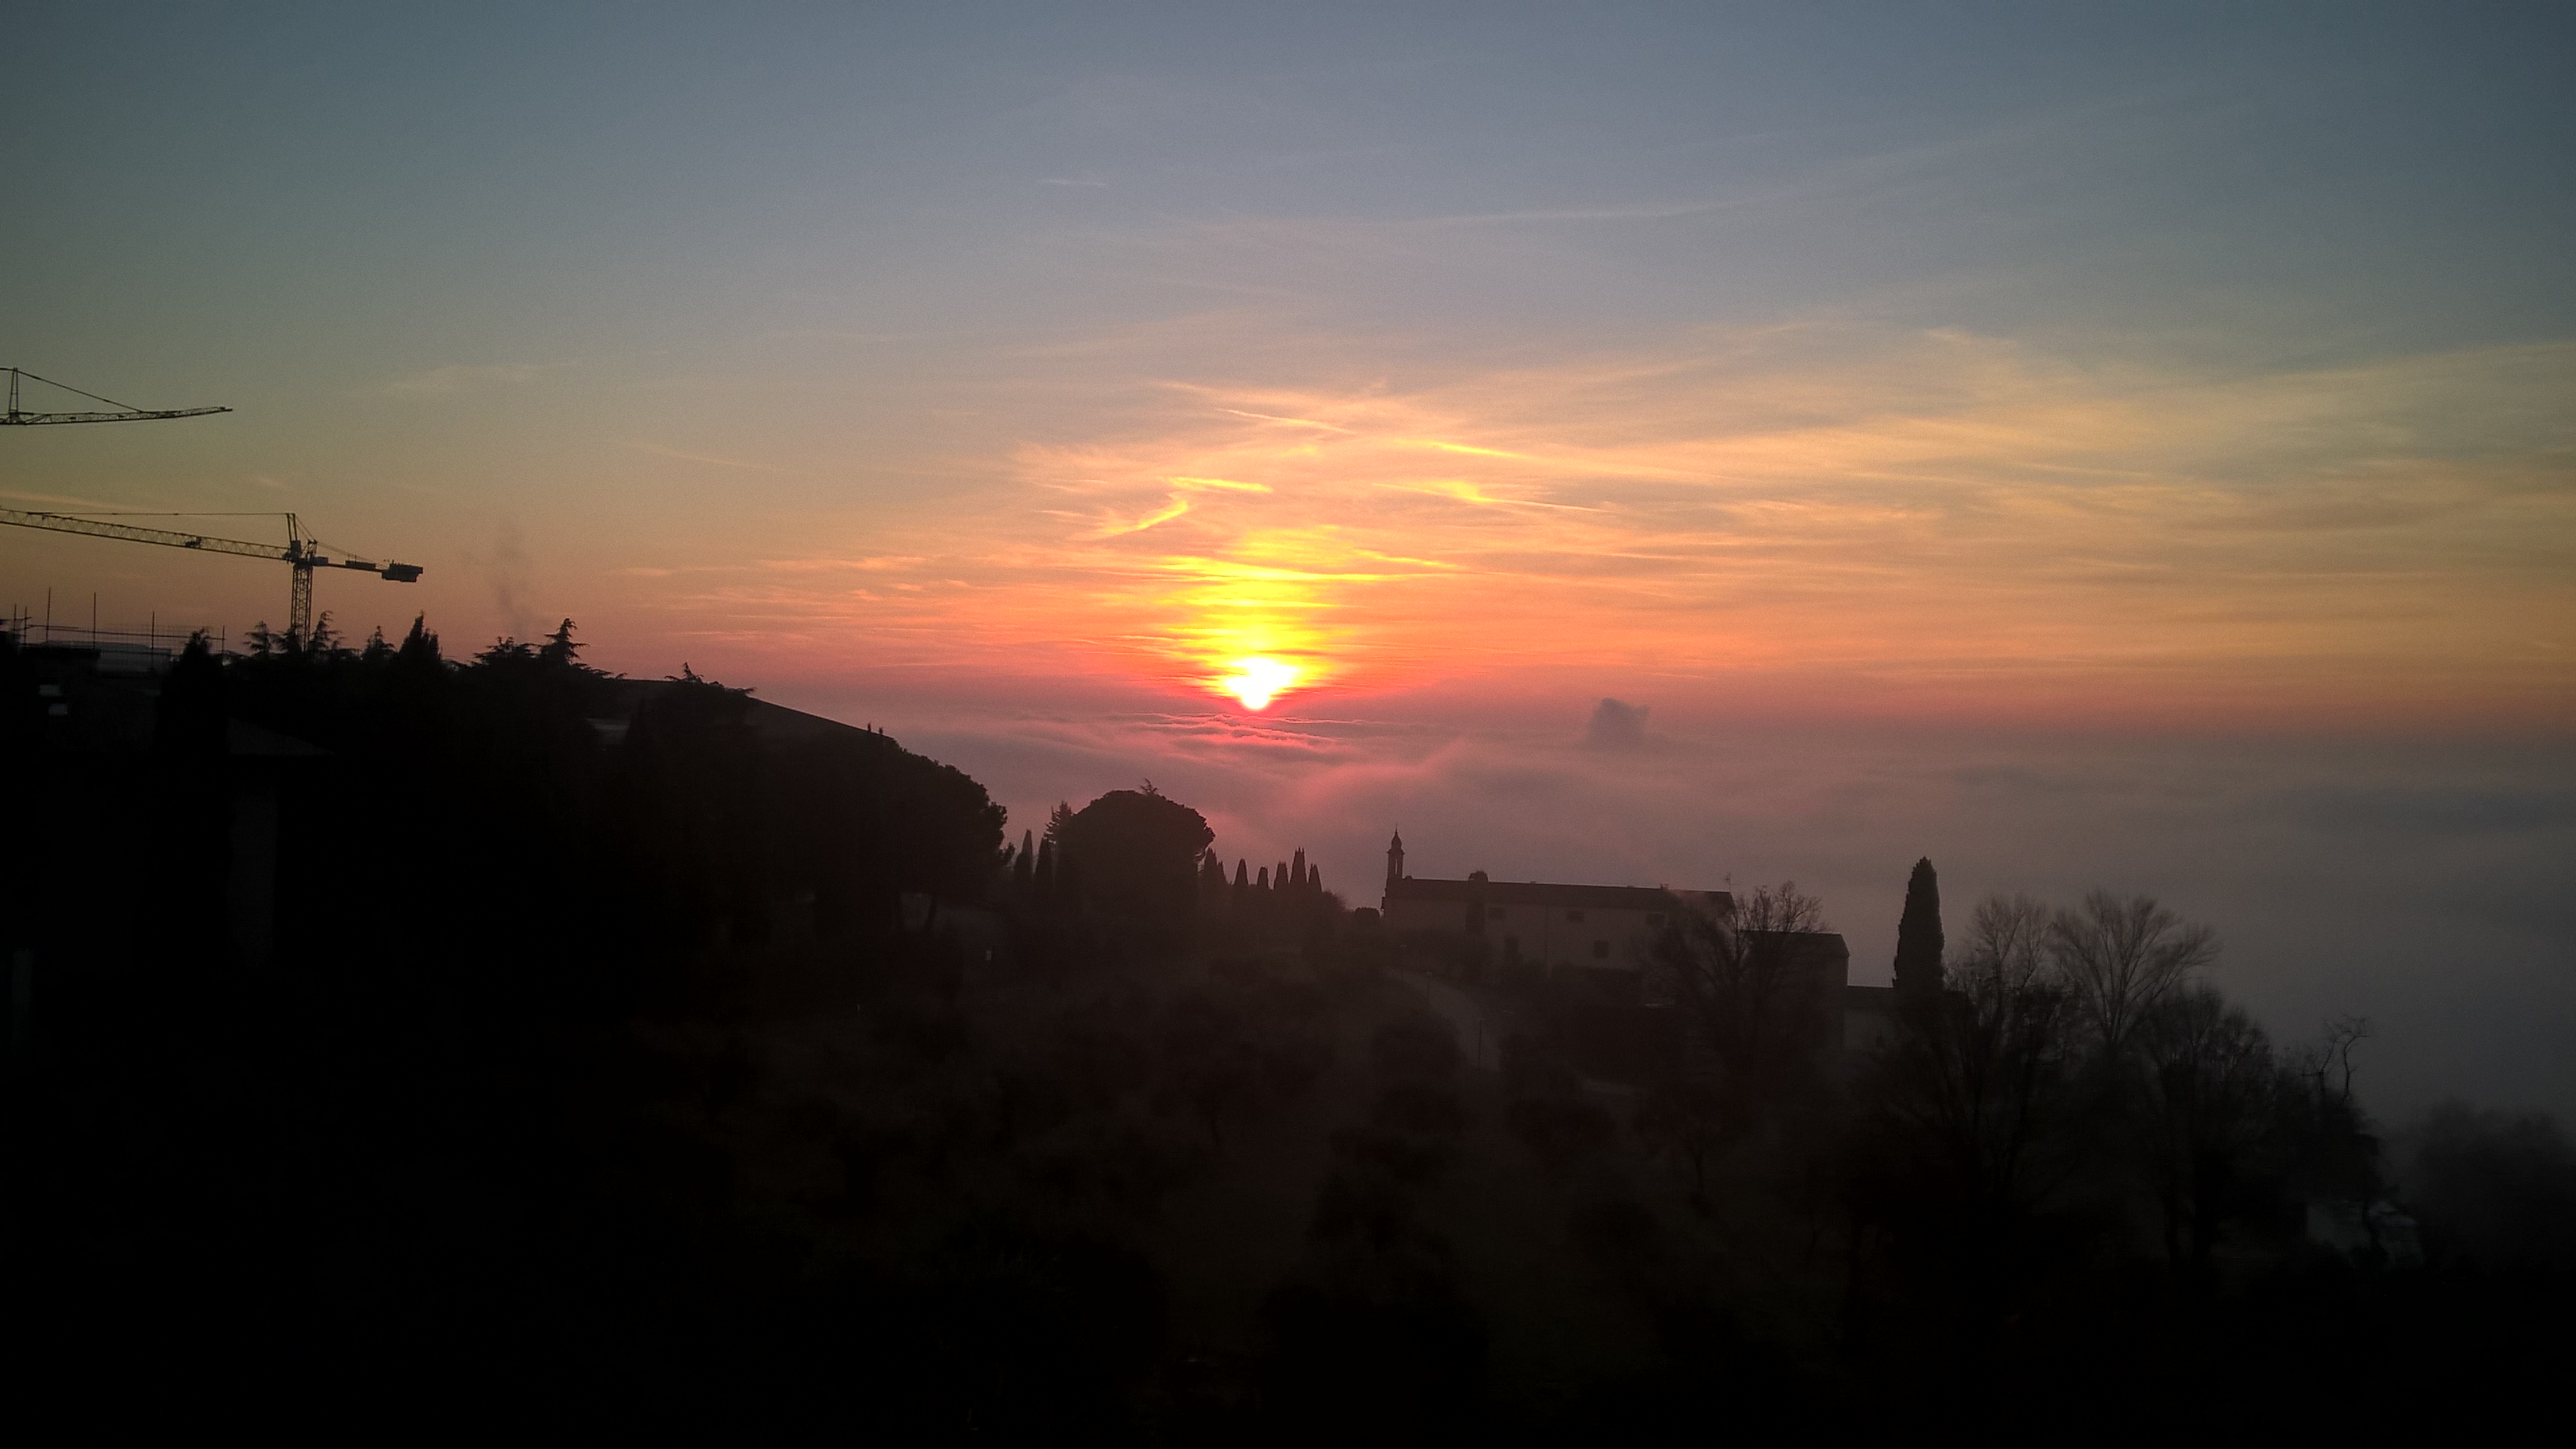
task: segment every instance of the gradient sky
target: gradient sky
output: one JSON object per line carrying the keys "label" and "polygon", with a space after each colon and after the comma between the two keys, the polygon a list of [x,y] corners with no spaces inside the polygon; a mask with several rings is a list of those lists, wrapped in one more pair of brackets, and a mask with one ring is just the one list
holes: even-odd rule
{"label": "gradient sky", "polygon": [[[1230,856],[1313,851],[1335,884],[1362,887],[1397,822],[1427,872],[1700,885],[1799,875],[1879,972],[1911,859],[1939,859],[1955,917],[1984,890],[2154,889],[2233,942],[2220,977],[2293,1038],[2331,1010],[2372,1013],[2390,1110],[2450,1090],[2576,1109],[2576,420],[2576,18],[2566,7],[1090,6],[651,9],[29,8],[0,52],[11,180],[0,194],[0,360],[149,407],[229,403],[230,417],[0,436],[0,491],[25,506],[296,512],[329,542],[427,566],[418,586],[326,575],[319,603],[358,632],[424,610],[454,648],[577,619],[611,669],[700,672],[895,733],[990,780],[1015,818],[1147,776],[1209,810]],[[242,628],[283,614],[283,569],[0,529],[0,604]],[[1214,688],[1253,656],[1299,672],[1257,716]]]}

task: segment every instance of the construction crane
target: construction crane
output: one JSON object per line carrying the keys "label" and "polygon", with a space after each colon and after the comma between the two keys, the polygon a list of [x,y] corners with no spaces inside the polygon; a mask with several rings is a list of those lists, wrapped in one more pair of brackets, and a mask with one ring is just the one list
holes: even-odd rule
{"label": "construction crane", "polygon": [[325,555],[319,542],[302,529],[297,514],[285,513],[288,540],[284,547],[125,523],[116,520],[140,517],[245,516],[273,517],[282,515],[199,515],[136,513],[67,514],[0,508],[0,523],[67,533],[282,561],[292,568],[289,627],[292,638],[308,642],[312,636],[312,574],[317,567],[369,571],[389,581],[415,583],[423,572],[422,566]]}
{"label": "construction crane", "polygon": [[[8,391],[6,413],[0,415],[0,425],[25,425],[121,422],[171,419],[230,412],[230,407],[208,407],[156,410],[142,409],[94,394],[13,367],[8,369]],[[115,408],[114,412],[23,412],[20,405],[21,378],[45,384]]]}
{"label": "construction crane", "polygon": [[[302,642],[312,634],[312,572],[319,567],[372,571],[389,581],[416,582],[423,570],[416,565],[327,557],[293,513],[286,513],[287,543],[283,547],[115,522],[128,517],[265,516],[275,515],[206,515],[131,513],[65,514],[0,508],[0,523],[84,535],[286,561],[292,570],[289,619],[290,636]],[[8,369],[7,406],[0,425],[34,425],[162,420],[231,412],[227,406],[153,410],[138,408],[13,367]],[[20,403],[22,379],[38,382],[117,409],[112,412],[25,412]]]}

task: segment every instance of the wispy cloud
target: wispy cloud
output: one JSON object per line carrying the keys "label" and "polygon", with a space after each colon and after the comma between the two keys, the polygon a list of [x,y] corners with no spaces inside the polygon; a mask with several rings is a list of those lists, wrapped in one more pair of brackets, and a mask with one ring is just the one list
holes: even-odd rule
{"label": "wispy cloud", "polygon": [[550,372],[560,370],[561,364],[506,363],[502,364],[448,364],[398,376],[384,385],[383,391],[398,397],[442,397],[475,390],[524,386]]}
{"label": "wispy cloud", "polygon": [[624,446],[639,452],[675,460],[731,469],[786,474],[793,470],[758,461],[677,449],[651,442],[631,441]]}
{"label": "wispy cloud", "polygon": [[1044,655],[1186,689],[1255,654],[1289,659],[1319,688],[1370,692],[1448,680],[1669,680],[1673,696],[1791,699],[1892,709],[2114,711],[2139,720],[2281,713],[2534,719],[2576,698],[2568,653],[2534,644],[2576,636],[2576,426],[2550,403],[2576,389],[2576,345],[2399,357],[2325,371],[2220,376],[2074,363],[2020,343],[1956,332],[1893,334],[1821,325],[1701,334],[1669,346],[1395,386],[1178,383],[1137,389],[1143,409],[1086,440],[1023,443],[1010,459],[1021,498],[923,505],[873,538],[867,556],[913,560],[879,574],[924,598],[852,619],[877,648],[936,638],[938,650]]}

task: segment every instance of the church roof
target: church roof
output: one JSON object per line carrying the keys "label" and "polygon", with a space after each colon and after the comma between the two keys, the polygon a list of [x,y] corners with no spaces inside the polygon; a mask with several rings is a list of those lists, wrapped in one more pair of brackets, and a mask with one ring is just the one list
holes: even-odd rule
{"label": "church roof", "polygon": [[1550,908],[1622,909],[1655,912],[1678,909],[1686,900],[1723,914],[1731,909],[1731,899],[1726,892],[1673,891],[1667,888],[1433,879],[1406,877],[1386,883],[1385,899],[1465,903],[1474,900],[1493,905],[1520,905]]}

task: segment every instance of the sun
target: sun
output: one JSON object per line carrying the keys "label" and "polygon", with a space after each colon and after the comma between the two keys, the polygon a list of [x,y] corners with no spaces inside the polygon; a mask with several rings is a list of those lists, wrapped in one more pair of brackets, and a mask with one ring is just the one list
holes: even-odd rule
{"label": "sun", "polygon": [[1294,684],[1302,672],[1299,668],[1267,657],[1253,657],[1232,661],[1235,673],[1218,681],[1218,689],[1234,696],[1253,711],[1264,710],[1274,697]]}

